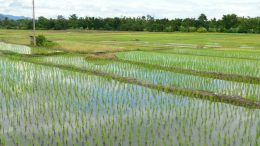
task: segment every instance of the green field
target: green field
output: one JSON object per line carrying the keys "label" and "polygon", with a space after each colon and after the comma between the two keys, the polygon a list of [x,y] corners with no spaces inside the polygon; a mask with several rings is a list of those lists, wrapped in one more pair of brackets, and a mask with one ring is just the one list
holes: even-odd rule
{"label": "green field", "polygon": [[159,146],[178,145],[192,146],[197,145],[205,146],[212,145],[247,145],[258,146],[260,141],[260,35],[250,34],[200,33],[164,33],[128,32],[74,31],[38,31],[38,34],[44,34],[48,39],[60,44],[53,48],[41,48],[28,46],[30,31],[14,30],[0,30],[0,146],[19,145],[95,145],[99,146],[108,145],[113,146],[132,145],[136,146],[153,145]]}
{"label": "green field", "polygon": [[[110,51],[127,50],[132,50],[143,49],[147,50],[156,49],[181,47],[192,48],[210,47],[215,50],[228,50],[232,51],[234,50],[254,52],[256,49],[260,49],[260,35],[256,34],[250,34],[206,33],[162,33],[140,32],[113,32],[91,31],[37,31],[38,34],[42,34],[51,40],[59,43],[62,49],[71,51],[88,52]],[[6,42],[18,44],[29,45],[29,36],[32,35],[32,32],[27,30],[0,30],[0,40]]]}

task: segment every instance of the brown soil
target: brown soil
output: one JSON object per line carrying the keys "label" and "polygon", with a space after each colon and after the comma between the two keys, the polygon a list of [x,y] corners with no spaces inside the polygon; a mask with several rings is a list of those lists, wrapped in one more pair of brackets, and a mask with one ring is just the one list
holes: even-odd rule
{"label": "brown soil", "polygon": [[115,54],[109,53],[97,52],[99,53],[92,54],[87,56],[86,58],[92,60],[103,60],[101,59],[109,60],[113,60],[117,59],[117,56]]}

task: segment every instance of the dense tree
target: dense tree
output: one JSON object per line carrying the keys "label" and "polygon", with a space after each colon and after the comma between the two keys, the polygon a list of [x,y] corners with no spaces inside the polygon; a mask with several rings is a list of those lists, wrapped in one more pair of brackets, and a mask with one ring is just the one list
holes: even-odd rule
{"label": "dense tree", "polygon": [[[170,20],[165,18],[163,19],[156,19],[150,15],[138,17],[121,17],[109,18],[91,17],[79,18],[76,14],[72,14],[68,19],[60,15],[55,19],[49,19],[41,16],[37,19],[36,24],[37,29],[47,29],[45,30],[53,29],[57,30],[74,29],[102,30],[127,31],[137,31],[166,32],[182,31],[185,32],[196,32],[194,31],[203,32],[207,31],[212,32],[222,32],[245,33],[260,33],[260,17],[251,18],[249,17],[239,17],[234,14],[223,15],[223,17],[217,20],[216,18],[209,20],[205,14],[201,14],[197,19],[193,18],[177,19]],[[0,20],[0,28],[11,29],[32,29],[32,21],[28,19],[18,20],[11,20],[7,19]]]}
{"label": "dense tree", "polygon": [[52,21],[46,18],[41,16],[42,17],[39,17],[37,21],[36,26],[38,29],[50,29],[54,27],[55,26],[53,22],[52,24]]}
{"label": "dense tree", "polygon": [[70,28],[68,27],[68,23],[70,21],[68,21],[61,15],[60,15],[56,18],[58,19],[55,21],[54,29],[57,30],[62,30]]}
{"label": "dense tree", "polygon": [[231,30],[229,29],[234,28],[238,26],[238,19],[237,15],[233,14],[230,15],[229,13],[228,15],[224,15],[222,18],[222,20],[224,27],[226,30]]}
{"label": "dense tree", "polygon": [[70,16],[68,21],[69,27],[75,29],[79,27],[78,22],[79,24],[78,18],[76,14],[74,14]]}
{"label": "dense tree", "polygon": [[198,22],[197,20],[198,24],[197,27],[201,27],[199,28],[203,27],[207,29],[208,29],[208,20],[206,15],[205,14],[201,14],[198,18]]}

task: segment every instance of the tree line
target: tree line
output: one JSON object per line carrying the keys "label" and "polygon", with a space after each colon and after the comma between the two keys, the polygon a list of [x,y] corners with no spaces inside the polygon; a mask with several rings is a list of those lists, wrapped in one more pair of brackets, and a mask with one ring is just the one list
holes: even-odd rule
{"label": "tree line", "polygon": [[[76,29],[99,30],[124,31],[139,31],[162,32],[174,32],[178,31],[183,32],[218,32],[241,33],[260,33],[260,17],[240,17],[235,14],[229,14],[225,15],[220,19],[213,18],[209,20],[205,14],[201,14],[198,18],[189,18],[181,19],[177,18],[171,20],[166,18],[162,19],[156,19],[150,15],[139,17],[117,17],[111,18],[89,17],[78,17],[75,13],[68,18],[63,17],[65,16],[60,15],[55,19],[50,18],[46,18],[42,16],[36,20],[36,28],[43,30],[57,30]],[[32,29],[32,21],[29,19],[15,20],[11,20],[7,18],[0,20],[0,28],[7,29]]]}

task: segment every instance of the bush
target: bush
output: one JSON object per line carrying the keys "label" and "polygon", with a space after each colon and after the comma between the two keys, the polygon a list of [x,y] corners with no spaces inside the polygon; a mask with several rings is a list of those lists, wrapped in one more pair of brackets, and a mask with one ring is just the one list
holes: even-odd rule
{"label": "bush", "polygon": [[230,32],[233,33],[238,33],[239,29],[240,28],[230,28]]}
{"label": "bush", "polygon": [[226,30],[222,27],[218,28],[217,27],[217,32],[226,32]]}
{"label": "bush", "polygon": [[165,28],[164,31],[165,32],[173,32],[173,30],[171,26],[169,26]]}
{"label": "bush", "polygon": [[45,42],[47,42],[47,41],[46,37],[42,35],[38,35],[36,38],[36,45],[39,46],[44,46]]}
{"label": "bush", "polygon": [[203,27],[201,27],[197,29],[197,33],[198,32],[202,33],[207,32],[207,29]]}
{"label": "bush", "polygon": [[209,30],[207,31],[212,32],[217,32],[217,29],[215,28],[209,28]]}
{"label": "bush", "polygon": [[257,33],[257,31],[253,29],[249,29],[248,32],[249,33]]}
{"label": "bush", "polygon": [[184,27],[185,26],[180,26],[180,31],[183,32],[188,32],[188,28]]}
{"label": "bush", "polygon": [[196,27],[189,27],[188,30],[190,32],[196,32]]}
{"label": "bush", "polygon": [[56,45],[57,44],[53,42],[46,39],[47,38],[43,35],[38,35],[36,38],[36,45],[42,47],[52,47]]}

